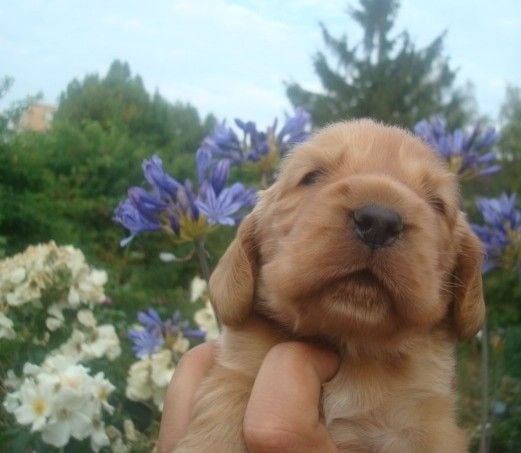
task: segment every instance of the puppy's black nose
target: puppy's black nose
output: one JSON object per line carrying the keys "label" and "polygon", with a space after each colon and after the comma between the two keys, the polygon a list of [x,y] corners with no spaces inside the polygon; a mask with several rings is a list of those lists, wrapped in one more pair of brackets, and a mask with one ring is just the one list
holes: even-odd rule
{"label": "puppy's black nose", "polygon": [[355,225],[355,230],[358,236],[365,244],[374,249],[392,245],[403,228],[403,224],[402,219],[398,213],[384,206],[372,205],[366,205],[354,211],[353,218]]}

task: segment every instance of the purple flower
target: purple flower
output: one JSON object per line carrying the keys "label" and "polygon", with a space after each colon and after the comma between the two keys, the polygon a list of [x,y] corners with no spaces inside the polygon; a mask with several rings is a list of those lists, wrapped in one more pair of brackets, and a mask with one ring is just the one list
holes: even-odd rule
{"label": "purple flower", "polygon": [[196,339],[205,339],[206,333],[199,329],[190,329],[188,320],[183,320],[179,311],[177,309],[169,320],[168,318],[164,323],[164,331],[166,335],[171,334],[169,335],[176,334],[180,332],[185,336],[190,337]]}
{"label": "purple flower", "polygon": [[309,137],[309,133],[307,129],[311,121],[311,117],[309,113],[300,107],[295,110],[295,115],[286,119],[286,121],[281,130],[277,135],[277,142],[281,155],[285,155],[289,149],[295,145],[304,141]]}
{"label": "purple flower", "polygon": [[[307,130],[310,124],[310,115],[303,109],[297,108],[294,115],[286,118],[281,130],[277,132],[277,120],[265,131],[260,131],[254,122],[235,119],[235,123],[243,135],[241,140],[232,128],[226,126],[224,122],[217,125],[209,136],[204,140],[198,152],[201,166],[197,168],[206,168],[210,165],[207,153],[211,153],[212,159],[216,160],[223,159],[227,160],[233,165],[239,165],[245,162],[259,162],[274,152],[277,158],[284,156],[292,146],[305,140],[309,134]],[[278,159],[272,159],[275,164]]]}
{"label": "purple flower", "polygon": [[[239,127],[245,132],[245,136],[249,138],[250,149],[245,153],[248,160],[256,162],[268,156],[272,150],[278,158],[284,156],[293,146],[307,139],[310,133],[307,130],[310,123],[310,114],[301,108],[296,108],[294,116],[287,117],[284,124],[279,132],[277,132],[277,120],[275,120],[272,126],[268,129],[266,133],[257,132],[255,125],[251,122],[245,123],[235,120]],[[277,159],[273,161],[276,163]]]}
{"label": "purple flower", "polygon": [[223,189],[227,181],[229,174],[230,165],[229,161],[225,160],[219,160],[216,164],[210,176],[210,183],[216,194],[219,194]]}
{"label": "purple flower", "polygon": [[169,175],[166,172],[163,168],[162,161],[157,155],[153,155],[150,160],[144,160],[142,166],[145,178],[153,188],[157,191],[161,198],[166,199],[175,198],[177,191],[181,186],[181,184]]}
{"label": "purple flower", "polygon": [[144,232],[160,231],[161,227],[159,220],[150,213],[150,215],[144,215],[133,203],[130,199],[127,199],[120,203],[116,209],[113,218],[113,220],[121,225],[131,232],[131,235],[121,241],[121,246],[125,246],[138,234]]}
{"label": "purple flower", "polygon": [[244,137],[243,155],[246,160],[257,161],[269,153],[270,147],[268,133],[260,132],[257,129],[256,125],[252,121],[244,122],[238,119],[235,119],[236,125],[242,130]]}
{"label": "purple flower", "polygon": [[176,311],[173,316],[165,321],[162,321],[156,310],[149,308],[147,311],[138,313],[138,320],[141,324],[140,328],[130,330],[128,335],[133,343],[133,350],[137,357],[141,358],[158,351],[162,346],[171,347],[179,337],[185,337],[197,339],[205,339],[205,333],[198,329],[190,329],[188,321],[182,320],[180,313]]}
{"label": "purple flower", "polygon": [[133,344],[132,348],[135,354],[138,358],[142,358],[153,353],[158,351],[162,347],[164,343],[163,337],[155,332],[150,331],[146,330],[134,329],[129,331],[128,335]]}
{"label": "purple flower", "polygon": [[184,185],[179,188],[177,195],[177,203],[173,206],[173,210],[176,211],[179,218],[187,218],[191,220],[198,220],[199,216],[199,210],[196,203],[196,196],[193,191],[192,184],[189,180],[186,180]]}
{"label": "purple flower", "polygon": [[229,160],[225,159],[214,161],[209,161],[207,150],[203,147],[198,150],[196,158],[197,162],[199,185],[199,191],[195,203],[198,209],[205,217],[210,225],[225,225],[232,226],[236,225],[243,216],[244,211],[250,208],[255,204],[256,199],[255,190],[247,189],[242,183],[236,183],[225,189],[225,185],[228,179],[231,164]]}
{"label": "purple flower", "polygon": [[424,120],[416,124],[414,132],[428,144],[438,151],[447,161],[450,169],[462,177],[479,176],[489,175],[497,172],[501,169],[500,165],[494,163],[496,159],[496,152],[489,149],[500,139],[498,134],[492,127],[483,131],[478,123],[469,134],[458,128],[451,133],[447,131],[443,119],[435,118],[430,121]]}
{"label": "purple flower", "polygon": [[276,133],[276,123],[266,132],[259,132],[254,123],[236,120],[237,127],[242,130],[244,136],[241,142],[236,133],[224,123],[218,124],[196,152],[197,187],[193,186],[191,181],[180,182],[167,173],[160,158],[156,155],[144,160],[142,165],[145,178],[150,186],[150,191],[137,186],[128,190],[128,198],[118,206],[114,219],[131,232],[130,236],[121,242],[122,246],[127,244],[138,234],[149,231],[164,231],[178,241],[196,241],[205,236],[216,225],[235,226],[255,203],[256,199],[255,191],[239,183],[226,187],[229,178],[231,165],[239,164],[247,160],[260,162],[262,171],[269,174],[279,158],[293,144],[306,136],[305,129],[309,121],[309,114],[297,108],[295,116],[288,118],[280,132]]}
{"label": "purple flower", "polygon": [[230,166],[230,161],[226,159],[222,159],[215,161],[212,160],[210,149],[203,147],[201,147],[196,154],[197,171],[200,190],[205,188],[206,184],[210,184],[218,195],[224,187],[229,176]]}
{"label": "purple flower", "polygon": [[242,216],[238,216],[238,212],[245,208],[253,206],[255,202],[255,191],[245,188],[243,184],[239,183],[235,183],[230,187],[223,190],[217,194],[211,185],[206,186],[205,191],[201,199],[197,201],[198,206],[201,211],[207,218],[210,224],[216,224],[234,226]]}
{"label": "purple flower", "polygon": [[196,155],[196,159],[197,175],[198,183],[200,184],[206,179],[207,172],[210,168],[212,164],[212,152],[210,148],[206,146],[202,146],[197,150]]}
{"label": "purple flower", "polygon": [[146,190],[140,187],[132,187],[128,192],[128,198],[121,203],[116,210],[114,220],[130,231],[130,236],[120,242],[122,246],[128,244],[136,235],[144,232],[163,231],[180,241],[197,241],[206,235],[214,225],[236,225],[256,202],[255,191],[247,188],[240,182],[226,188],[230,173],[230,166],[242,164],[247,161],[258,163],[258,167],[263,173],[263,180],[267,186],[270,182],[276,165],[279,159],[295,144],[307,138],[310,115],[302,109],[295,109],[295,115],[287,118],[281,130],[277,132],[277,120],[265,132],[259,131],[252,121],[244,122],[238,119],[234,121],[244,136],[240,139],[235,131],[224,123],[217,124],[211,134],[206,137],[196,153],[197,188],[188,180],[183,184],[168,174],[163,167],[161,159],[156,155],[144,160],[142,165],[145,178],[152,190]]}
{"label": "purple flower", "polygon": [[[119,205],[114,216],[114,220],[130,231],[132,235],[120,242],[122,246],[128,244],[137,234],[152,231],[164,231],[175,236],[178,241],[195,241],[202,237],[210,231],[212,225],[218,224],[225,225],[233,225],[243,214],[238,215],[229,220],[235,212],[251,206],[250,198],[240,197],[235,196],[232,203],[229,195],[225,188],[229,174],[230,160],[213,161],[209,149],[201,147],[196,154],[197,173],[199,185],[196,193],[190,180],[186,180],[183,185],[173,178],[163,169],[161,160],[155,155],[149,160],[143,161],[143,167],[146,179],[152,187],[152,193],[140,187],[132,187],[128,192],[128,198]],[[202,202],[203,208],[208,200],[208,196],[212,191],[215,198],[219,196],[220,208],[214,206],[211,211],[212,219],[200,216],[200,207]],[[211,212],[208,208],[204,212]]]}
{"label": "purple flower", "polygon": [[217,124],[211,134],[206,137],[203,142],[202,147],[211,151],[213,157],[217,159],[225,159],[229,160],[234,164],[239,164],[243,161],[243,156],[240,143],[236,133],[224,123]]}
{"label": "purple flower", "polygon": [[128,190],[129,201],[136,207],[136,209],[140,212],[142,216],[148,219],[155,220],[157,215],[157,212],[166,208],[167,204],[163,201],[153,194],[148,192],[140,187],[133,187]]}
{"label": "purple flower", "polygon": [[148,330],[161,330],[163,325],[160,317],[156,310],[150,308],[144,312],[138,312],[138,321]]}
{"label": "purple flower", "polygon": [[504,193],[499,198],[481,198],[477,200],[476,204],[483,217],[485,225],[472,225],[473,229],[484,245],[487,256],[483,269],[484,273],[496,267],[502,266],[511,269],[518,269],[520,264],[521,230],[521,213],[516,207],[516,193],[509,196]]}

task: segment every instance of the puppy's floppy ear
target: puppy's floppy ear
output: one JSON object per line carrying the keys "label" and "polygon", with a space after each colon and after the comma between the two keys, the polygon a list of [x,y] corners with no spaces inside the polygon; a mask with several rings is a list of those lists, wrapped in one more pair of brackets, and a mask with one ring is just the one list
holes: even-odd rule
{"label": "puppy's floppy ear", "polygon": [[244,321],[250,313],[253,301],[257,271],[257,265],[255,233],[255,214],[251,213],[243,220],[239,227],[235,238],[219,261],[217,266],[210,278],[209,284],[210,298],[220,320],[224,325],[237,325]]}
{"label": "puppy's floppy ear", "polygon": [[454,325],[458,339],[462,341],[471,339],[479,330],[482,326],[485,318],[485,306],[483,294],[481,269],[484,253],[481,243],[471,229],[463,214],[460,212],[456,228],[456,235],[458,239],[458,251],[453,283],[454,287],[453,313]]}

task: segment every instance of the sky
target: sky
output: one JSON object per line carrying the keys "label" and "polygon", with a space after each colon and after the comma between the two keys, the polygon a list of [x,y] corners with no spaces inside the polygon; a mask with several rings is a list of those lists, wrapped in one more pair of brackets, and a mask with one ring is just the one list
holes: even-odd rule
{"label": "sky", "polygon": [[[321,85],[311,66],[314,52],[324,49],[318,23],[323,22],[334,36],[346,33],[352,45],[361,39],[360,29],[346,16],[347,5],[357,5],[356,0],[152,0],[146,2],[130,0],[0,0],[0,76],[9,75],[16,80],[8,95],[0,101],[0,109],[28,95],[42,92],[46,102],[56,103],[59,95],[74,78],[82,79],[88,73],[105,74],[114,58],[127,61],[133,73],[141,75],[149,92],[157,89],[167,100],[191,102],[204,115],[211,112],[221,119],[241,118],[257,121],[261,126],[270,124],[273,118],[292,111],[285,94],[284,82],[297,81],[306,89],[320,90]],[[395,31],[407,29],[416,45],[423,47],[446,29],[445,48],[453,67],[458,69],[457,84],[473,83],[480,112],[496,119],[508,84],[521,85],[521,0],[402,0]]]}

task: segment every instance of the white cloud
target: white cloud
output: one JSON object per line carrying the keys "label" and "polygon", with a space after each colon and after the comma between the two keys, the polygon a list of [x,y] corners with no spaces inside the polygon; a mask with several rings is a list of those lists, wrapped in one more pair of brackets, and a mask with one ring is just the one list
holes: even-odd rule
{"label": "white cloud", "polygon": [[131,32],[136,33],[141,33],[150,36],[159,34],[159,30],[156,28],[147,24],[142,20],[137,18],[131,17],[125,17],[118,15],[110,15],[102,17],[102,23],[109,26],[118,28],[122,30]]}
{"label": "white cloud", "polygon": [[267,18],[255,10],[247,7],[224,0],[202,0],[198,1],[182,0],[178,0],[171,7],[176,14],[182,15],[195,21],[202,26],[207,21],[213,24],[215,28],[206,31],[211,32],[219,28],[233,29],[248,33],[248,37],[252,35],[257,36],[257,33],[261,33],[264,37],[279,38],[285,33],[289,31],[288,25],[283,22]]}
{"label": "white cloud", "polygon": [[179,99],[191,103],[199,108],[202,114],[214,113],[218,115],[219,119],[226,119],[231,122],[235,118],[258,121],[260,128],[272,123],[274,116],[281,117],[283,112],[289,109],[289,105],[282,91],[282,87],[279,91],[246,81],[239,81],[228,85],[210,88],[196,85],[169,85],[161,88],[161,92],[169,99],[174,100]]}

